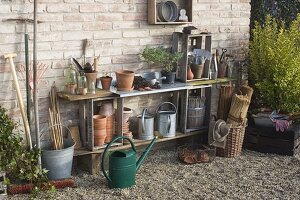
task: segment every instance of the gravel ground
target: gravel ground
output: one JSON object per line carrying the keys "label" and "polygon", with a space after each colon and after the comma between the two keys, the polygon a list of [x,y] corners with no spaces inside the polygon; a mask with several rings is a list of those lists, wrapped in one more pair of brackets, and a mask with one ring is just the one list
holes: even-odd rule
{"label": "gravel ground", "polygon": [[[45,193],[40,194],[36,199],[64,199],[68,200],[81,199],[85,200],[102,199],[168,199],[172,200],[179,199],[295,199],[300,200],[300,156],[293,157],[259,153],[245,150],[239,158],[224,158],[216,157],[213,162],[202,164],[186,165],[179,162],[175,150],[157,150],[149,155],[137,174],[136,180],[137,184],[133,187],[128,189],[108,189],[106,180],[102,174],[96,175],[91,175],[81,172],[74,176],[78,187],[76,188],[60,190],[53,194]],[[8,199],[28,199],[30,195],[16,195]]]}

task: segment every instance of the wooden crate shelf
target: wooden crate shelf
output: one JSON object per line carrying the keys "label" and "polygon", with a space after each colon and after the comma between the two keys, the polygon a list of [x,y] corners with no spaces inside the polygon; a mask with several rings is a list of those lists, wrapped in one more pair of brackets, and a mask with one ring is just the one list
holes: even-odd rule
{"label": "wooden crate shelf", "polygon": [[158,20],[157,7],[158,4],[164,0],[148,0],[148,23],[154,25],[175,25],[190,24],[192,23],[193,11],[193,0],[173,0],[173,2],[175,2],[178,8],[178,10],[183,9],[187,10],[186,11],[186,15],[188,16],[188,21],[186,22],[174,21],[176,22],[162,22]]}
{"label": "wooden crate shelf", "polygon": [[204,49],[211,53],[212,51],[212,45],[211,47],[212,39],[212,34],[208,33],[194,34],[187,34],[180,32],[174,32],[172,36],[173,39],[172,44],[172,52],[179,52],[183,53],[183,58],[179,61],[177,71],[177,79],[178,79],[183,82],[189,82],[207,80],[209,79],[209,73],[210,61],[212,60],[206,60],[204,64],[203,69],[202,77],[197,79],[187,80],[187,70],[189,66],[188,59],[188,53],[193,51],[195,49]]}

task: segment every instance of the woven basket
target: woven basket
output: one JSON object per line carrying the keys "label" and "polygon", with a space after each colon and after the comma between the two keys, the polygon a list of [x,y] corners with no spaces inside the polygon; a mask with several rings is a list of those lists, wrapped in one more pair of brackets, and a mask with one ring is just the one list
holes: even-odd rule
{"label": "woven basket", "polygon": [[219,148],[217,148],[216,155],[220,157],[223,157],[232,158],[240,156],[244,139],[245,129],[247,125],[247,117],[245,121],[242,125],[236,126],[232,126],[230,129],[230,131],[227,137],[225,149]]}

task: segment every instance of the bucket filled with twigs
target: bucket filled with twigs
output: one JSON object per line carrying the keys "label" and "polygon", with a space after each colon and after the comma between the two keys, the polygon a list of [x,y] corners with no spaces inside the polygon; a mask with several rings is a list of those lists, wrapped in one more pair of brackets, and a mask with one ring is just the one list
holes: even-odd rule
{"label": "bucket filled with twigs", "polygon": [[[68,127],[58,124],[53,126],[49,127],[49,132],[51,140],[42,140],[41,143],[42,156],[41,154],[42,162],[42,167],[48,170],[47,177],[51,180],[63,179],[71,177],[72,166],[74,150],[75,143],[71,137],[71,133]],[[65,137],[62,128],[66,129],[68,133],[68,137]]]}

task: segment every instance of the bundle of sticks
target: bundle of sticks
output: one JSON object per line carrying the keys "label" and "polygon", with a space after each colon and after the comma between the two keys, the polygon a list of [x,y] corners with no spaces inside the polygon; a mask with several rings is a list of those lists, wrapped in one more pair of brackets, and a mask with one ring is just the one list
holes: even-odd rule
{"label": "bundle of sticks", "polygon": [[55,83],[53,83],[52,87],[51,85],[50,95],[49,93],[50,99],[49,117],[50,137],[50,138],[52,142],[52,146],[54,150],[58,150],[63,149],[64,144],[63,143],[63,135],[61,118],[59,110],[58,102],[57,97],[57,89],[55,85]]}
{"label": "bundle of sticks", "polygon": [[219,102],[218,106],[217,117],[218,119],[222,119],[226,121],[226,120],[228,116],[229,111],[231,103],[231,100],[234,88],[232,85],[221,85],[220,90]]}
{"label": "bundle of sticks", "polygon": [[232,98],[231,104],[227,120],[227,123],[235,125],[240,125],[244,123],[246,119],[248,110],[251,101],[252,93],[253,95],[253,90],[251,87],[247,86],[242,86],[240,89],[240,93],[242,94],[234,94]]}

